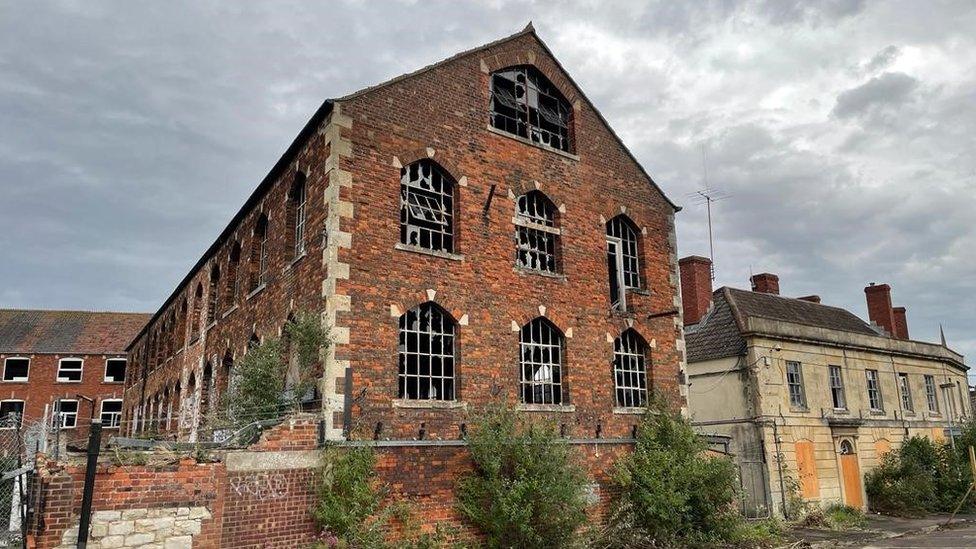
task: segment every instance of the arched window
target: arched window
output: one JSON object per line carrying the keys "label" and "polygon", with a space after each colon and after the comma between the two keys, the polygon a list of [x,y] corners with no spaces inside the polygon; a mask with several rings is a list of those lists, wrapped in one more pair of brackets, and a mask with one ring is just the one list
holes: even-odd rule
{"label": "arched window", "polygon": [[232,245],[229,253],[226,277],[226,303],[228,308],[232,308],[235,304],[238,297],[239,285],[239,268],[241,252],[241,247],[239,242],[235,241]]}
{"label": "arched window", "polygon": [[250,289],[252,292],[266,283],[268,262],[267,238],[268,236],[268,218],[262,214],[255,223],[251,247],[250,268],[251,274]]}
{"label": "arched window", "polygon": [[556,209],[552,202],[540,191],[532,191],[517,198],[516,225],[516,265],[522,268],[551,273],[556,273],[558,269],[558,253],[560,229],[556,225]]}
{"label": "arched window", "polygon": [[400,241],[403,244],[436,251],[454,252],[454,203],[455,183],[451,177],[433,161],[423,159],[401,168],[401,190]]}
{"label": "arched window", "polygon": [[642,337],[632,329],[628,329],[614,340],[614,355],[613,364],[617,407],[642,407],[646,405],[648,385],[646,371],[648,346]]}
{"label": "arched window", "polygon": [[202,417],[209,413],[213,395],[213,368],[212,364],[209,360],[205,365],[202,379],[200,412]]}
{"label": "arched window", "polygon": [[188,317],[188,303],[186,298],[184,297],[179,308],[177,329],[176,332],[176,343],[177,350],[181,349],[185,346],[186,340],[186,334],[187,322],[190,321]]}
{"label": "arched window", "polygon": [[307,195],[306,178],[304,174],[298,172],[288,194],[287,211],[288,225],[292,254],[294,259],[301,257],[305,251],[306,200]]}
{"label": "arched window", "polygon": [[606,227],[608,268],[611,293],[611,303],[613,308],[626,311],[626,289],[636,289],[640,287],[639,242],[638,238],[639,232],[633,222],[624,215],[619,215],[607,222]]}
{"label": "arched window", "polygon": [[197,340],[200,335],[200,326],[203,320],[203,290],[202,283],[198,283],[195,291],[193,304],[194,310],[194,314],[191,323],[191,342]]}
{"label": "arched window", "polygon": [[558,405],[563,403],[563,377],[562,366],[563,336],[557,327],[544,317],[538,317],[521,328],[520,337],[520,397],[522,402],[528,404],[553,404]]}
{"label": "arched window", "polygon": [[220,288],[219,284],[220,276],[220,271],[218,266],[214,265],[211,271],[210,278],[208,302],[207,315],[207,326],[215,322],[219,310],[220,294]]}
{"label": "arched window", "polygon": [[562,151],[570,152],[570,131],[572,108],[563,96],[541,72],[530,66],[516,66],[493,73],[491,81],[490,122],[492,127]]}
{"label": "arched window", "polygon": [[261,345],[261,341],[259,336],[253,332],[249,338],[247,346],[248,350],[256,348]]}
{"label": "arched window", "polygon": [[398,361],[399,359],[398,390],[399,398],[423,400],[455,400],[455,324],[450,315],[434,303],[428,302],[411,309],[399,317]]}

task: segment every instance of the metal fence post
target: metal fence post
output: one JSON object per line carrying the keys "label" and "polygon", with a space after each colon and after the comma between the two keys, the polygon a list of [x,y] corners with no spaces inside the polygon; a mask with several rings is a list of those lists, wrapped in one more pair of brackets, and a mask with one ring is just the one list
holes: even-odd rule
{"label": "metal fence post", "polygon": [[102,425],[100,420],[93,420],[90,427],[87,455],[87,462],[85,476],[77,545],[77,549],[85,549],[88,541],[94,485],[101,440]]}

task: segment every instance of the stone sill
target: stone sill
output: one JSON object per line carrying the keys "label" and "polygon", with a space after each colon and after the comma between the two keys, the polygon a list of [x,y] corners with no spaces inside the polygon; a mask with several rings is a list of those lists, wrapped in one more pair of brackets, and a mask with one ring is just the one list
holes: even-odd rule
{"label": "stone sill", "polygon": [[238,305],[234,304],[231,308],[227,310],[222,314],[221,319],[227,318],[228,316],[238,309]]}
{"label": "stone sill", "polygon": [[629,407],[613,407],[613,414],[632,415],[642,415],[647,412],[647,408]]}
{"label": "stone sill", "polygon": [[263,283],[254,289],[249,293],[247,295],[245,299],[249,300],[256,295],[265,289],[267,283]]}
{"label": "stone sill", "polygon": [[567,275],[559,273],[554,273],[515,266],[513,269],[514,272],[521,275],[531,275],[540,276],[566,282],[568,279]]}
{"label": "stone sill", "polygon": [[293,268],[305,258],[307,254],[307,250],[301,253],[300,255],[295,258],[283,269],[283,273],[287,272]]}
{"label": "stone sill", "polygon": [[457,401],[427,400],[394,399],[392,402],[392,408],[411,409],[456,409],[467,410],[468,405],[467,402]]}
{"label": "stone sill", "polygon": [[408,252],[421,254],[451,260],[460,261],[464,261],[464,255],[426,249],[426,248],[398,243],[393,247],[397,250]]}
{"label": "stone sill", "polygon": [[516,410],[526,412],[544,412],[567,413],[571,413],[576,411],[575,405],[563,405],[541,404],[526,404],[522,403],[517,405]]}
{"label": "stone sill", "polygon": [[511,139],[530,146],[576,161],[580,160],[579,156],[575,154],[566,152],[531,140],[496,128],[489,123],[486,127],[488,131],[494,134]]}

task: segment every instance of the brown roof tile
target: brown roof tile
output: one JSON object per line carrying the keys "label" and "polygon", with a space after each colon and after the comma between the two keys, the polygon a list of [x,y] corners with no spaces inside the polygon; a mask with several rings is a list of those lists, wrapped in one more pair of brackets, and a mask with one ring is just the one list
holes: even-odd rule
{"label": "brown roof tile", "polygon": [[152,315],[140,313],[0,309],[0,353],[53,353],[108,354],[123,353],[127,345]]}

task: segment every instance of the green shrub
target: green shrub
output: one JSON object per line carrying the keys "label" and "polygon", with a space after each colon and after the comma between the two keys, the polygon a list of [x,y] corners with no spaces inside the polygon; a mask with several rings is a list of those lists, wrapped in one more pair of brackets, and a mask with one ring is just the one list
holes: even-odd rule
{"label": "green shrub", "polygon": [[422,532],[407,503],[400,501],[390,501],[390,489],[379,481],[376,471],[376,457],[371,447],[344,447],[329,445],[323,451],[323,471],[313,516],[322,533],[314,546],[323,548],[356,549],[432,549],[444,546],[447,532],[441,528],[432,533]]}
{"label": "green shrub", "polygon": [[[954,509],[968,489],[972,479],[968,458],[968,443],[961,439],[955,450],[949,443],[935,443],[926,437],[915,436],[905,441],[900,449],[889,452],[882,460],[880,465],[865,475],[865,487],[871,510],[888,514],[912,516],[932,512],[948,512]],[[974,435],[973,428],[970,424],[963,432]],[[971,498],[964,508],[972,508]]]}
{"label": "green shrub", "polygon": [[736,509],[737,471],[729,458],[706,455],[706,445],[685,418],[659,405],[646,413],[639,426],[635,451],[620,462],[614,478],[620,489],[620,500],[612,520],[614,536],[628,539],[621,545],[672,545],[718,543],[742,543],[761,544],[761,539],[768,540],[774,534],[749,526]]}
{"label": "green shrub", "polygon": [[575,463],[568,443],[559,437],[553,425],[528,420],[509,409],[491,408],[474,426],[468,444],[475,470],[459,481],[456,493],[459,513],[484,534],[486,545],[492,548],[515,547],[554,548],[566,547],[578,541],[579,530],[586,518],[585,488],[587,481],[583,470]]}

